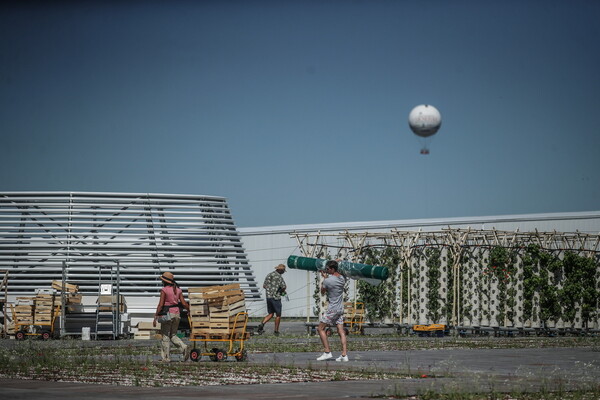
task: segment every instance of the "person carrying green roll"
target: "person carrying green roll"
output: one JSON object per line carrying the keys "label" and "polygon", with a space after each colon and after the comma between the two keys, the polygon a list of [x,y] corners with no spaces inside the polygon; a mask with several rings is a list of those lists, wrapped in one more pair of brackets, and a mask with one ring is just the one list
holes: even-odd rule
{"label": "person carrying green roll", "polygon": [[343,299],[344,289],[346,282],[346,277],[338,272],[338,265],[337,261],[331,260],[325,264],[325,271],[321,271],[322,276],[325,278],[320,289],[322,294],[326,293],[329,301],[328,307],[325,313],[321,315],[319,324],[317,330],[324,348],[324,353],[316,359],[319,361],[325,361],[333,358],[329,344],[326,330],[327,326],[336,326],[342,345],[342,354],[335,360],[339,362],[348,362],[349,360],[347,353],[347,340],[344,328],[344,306]]}

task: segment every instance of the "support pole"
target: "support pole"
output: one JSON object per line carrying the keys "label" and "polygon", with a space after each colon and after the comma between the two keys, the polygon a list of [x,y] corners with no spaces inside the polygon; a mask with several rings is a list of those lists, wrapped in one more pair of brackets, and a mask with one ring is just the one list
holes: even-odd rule
{"label": "support pole", "polygon": [[60,337],[63,338],[66,334],[65,328],[66,326],[65,320],[66,316],[66,303],[65,299],[66,283],[66,276],[67,266],[65,260],[62,263],[62,270],[61,293],[61,306],[60,331]]}

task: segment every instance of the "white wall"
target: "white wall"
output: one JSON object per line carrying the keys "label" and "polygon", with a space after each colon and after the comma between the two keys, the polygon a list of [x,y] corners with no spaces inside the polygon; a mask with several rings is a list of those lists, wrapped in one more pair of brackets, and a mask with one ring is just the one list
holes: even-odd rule
{"label": "white wall", "polygon": [[[546,214],[460,218],[385,221],[348,223],[322,224],[246,228],[237,228],[258,285],[261,289],[265,276],[281,263],[285,264],[289,255],[301,255],[296,239],[289,235],[294,232],[309,233],[321,232],[333,234],[347,230],[351,232],[380,231],[388,232],[393,228],[410,231],[436,231],[450,227],[454,228],[495,229],[503,231],[539,231],[580,232],[594,234],[600,233],[600,211],[594,212]],[[287,317],[301,317],[305,319],[309,313],[313,321],[317,321],[312,314],[314,286],[314,273],[298,270],[289,269],[283,276],[288,286],[289,302],[283,299],[283,314]],[[129,311],[132,315],[132,327],[140,320],[146,320],[152,316],[158,301],[158,297],[129,296],[126,298]],[[261,317],[266,314],[264,289],[261,300],[247,303],[250,315],[254,317]]]}

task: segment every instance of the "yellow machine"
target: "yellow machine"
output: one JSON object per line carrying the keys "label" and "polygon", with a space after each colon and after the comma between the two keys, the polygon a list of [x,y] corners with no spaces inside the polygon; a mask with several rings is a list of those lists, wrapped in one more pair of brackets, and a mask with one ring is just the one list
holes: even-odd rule
{"label": "yellow machine", "polygon": [[413,325],[413,332],[417,333],[420,336],[434,336],[443,337],[447,329],[447,326],[443,324],[431,324],[429,325]]}

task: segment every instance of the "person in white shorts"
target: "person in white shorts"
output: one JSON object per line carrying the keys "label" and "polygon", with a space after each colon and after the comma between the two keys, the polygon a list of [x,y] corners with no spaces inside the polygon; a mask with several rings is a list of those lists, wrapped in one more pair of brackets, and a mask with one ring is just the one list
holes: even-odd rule
{"label": "person in white shorts", "polygon": [[336,326],[342,345],[342,355],[335,360],[341,362],[345,362],[349,361],[347,353],[347,340],[344,328],[344,312],[343,297],[346,278],[338,272],[338,262],[331,260],[326,263],[325,271],[320,271],[324,278],[321,288],[321,293],[327,293],[329,304],[325,313],[321,315],[319,324],[317,330],[324,348],[324,353],[316,359],[319,361],[325,361],[333,358],[330,348],[326,330],[327,326]]}

